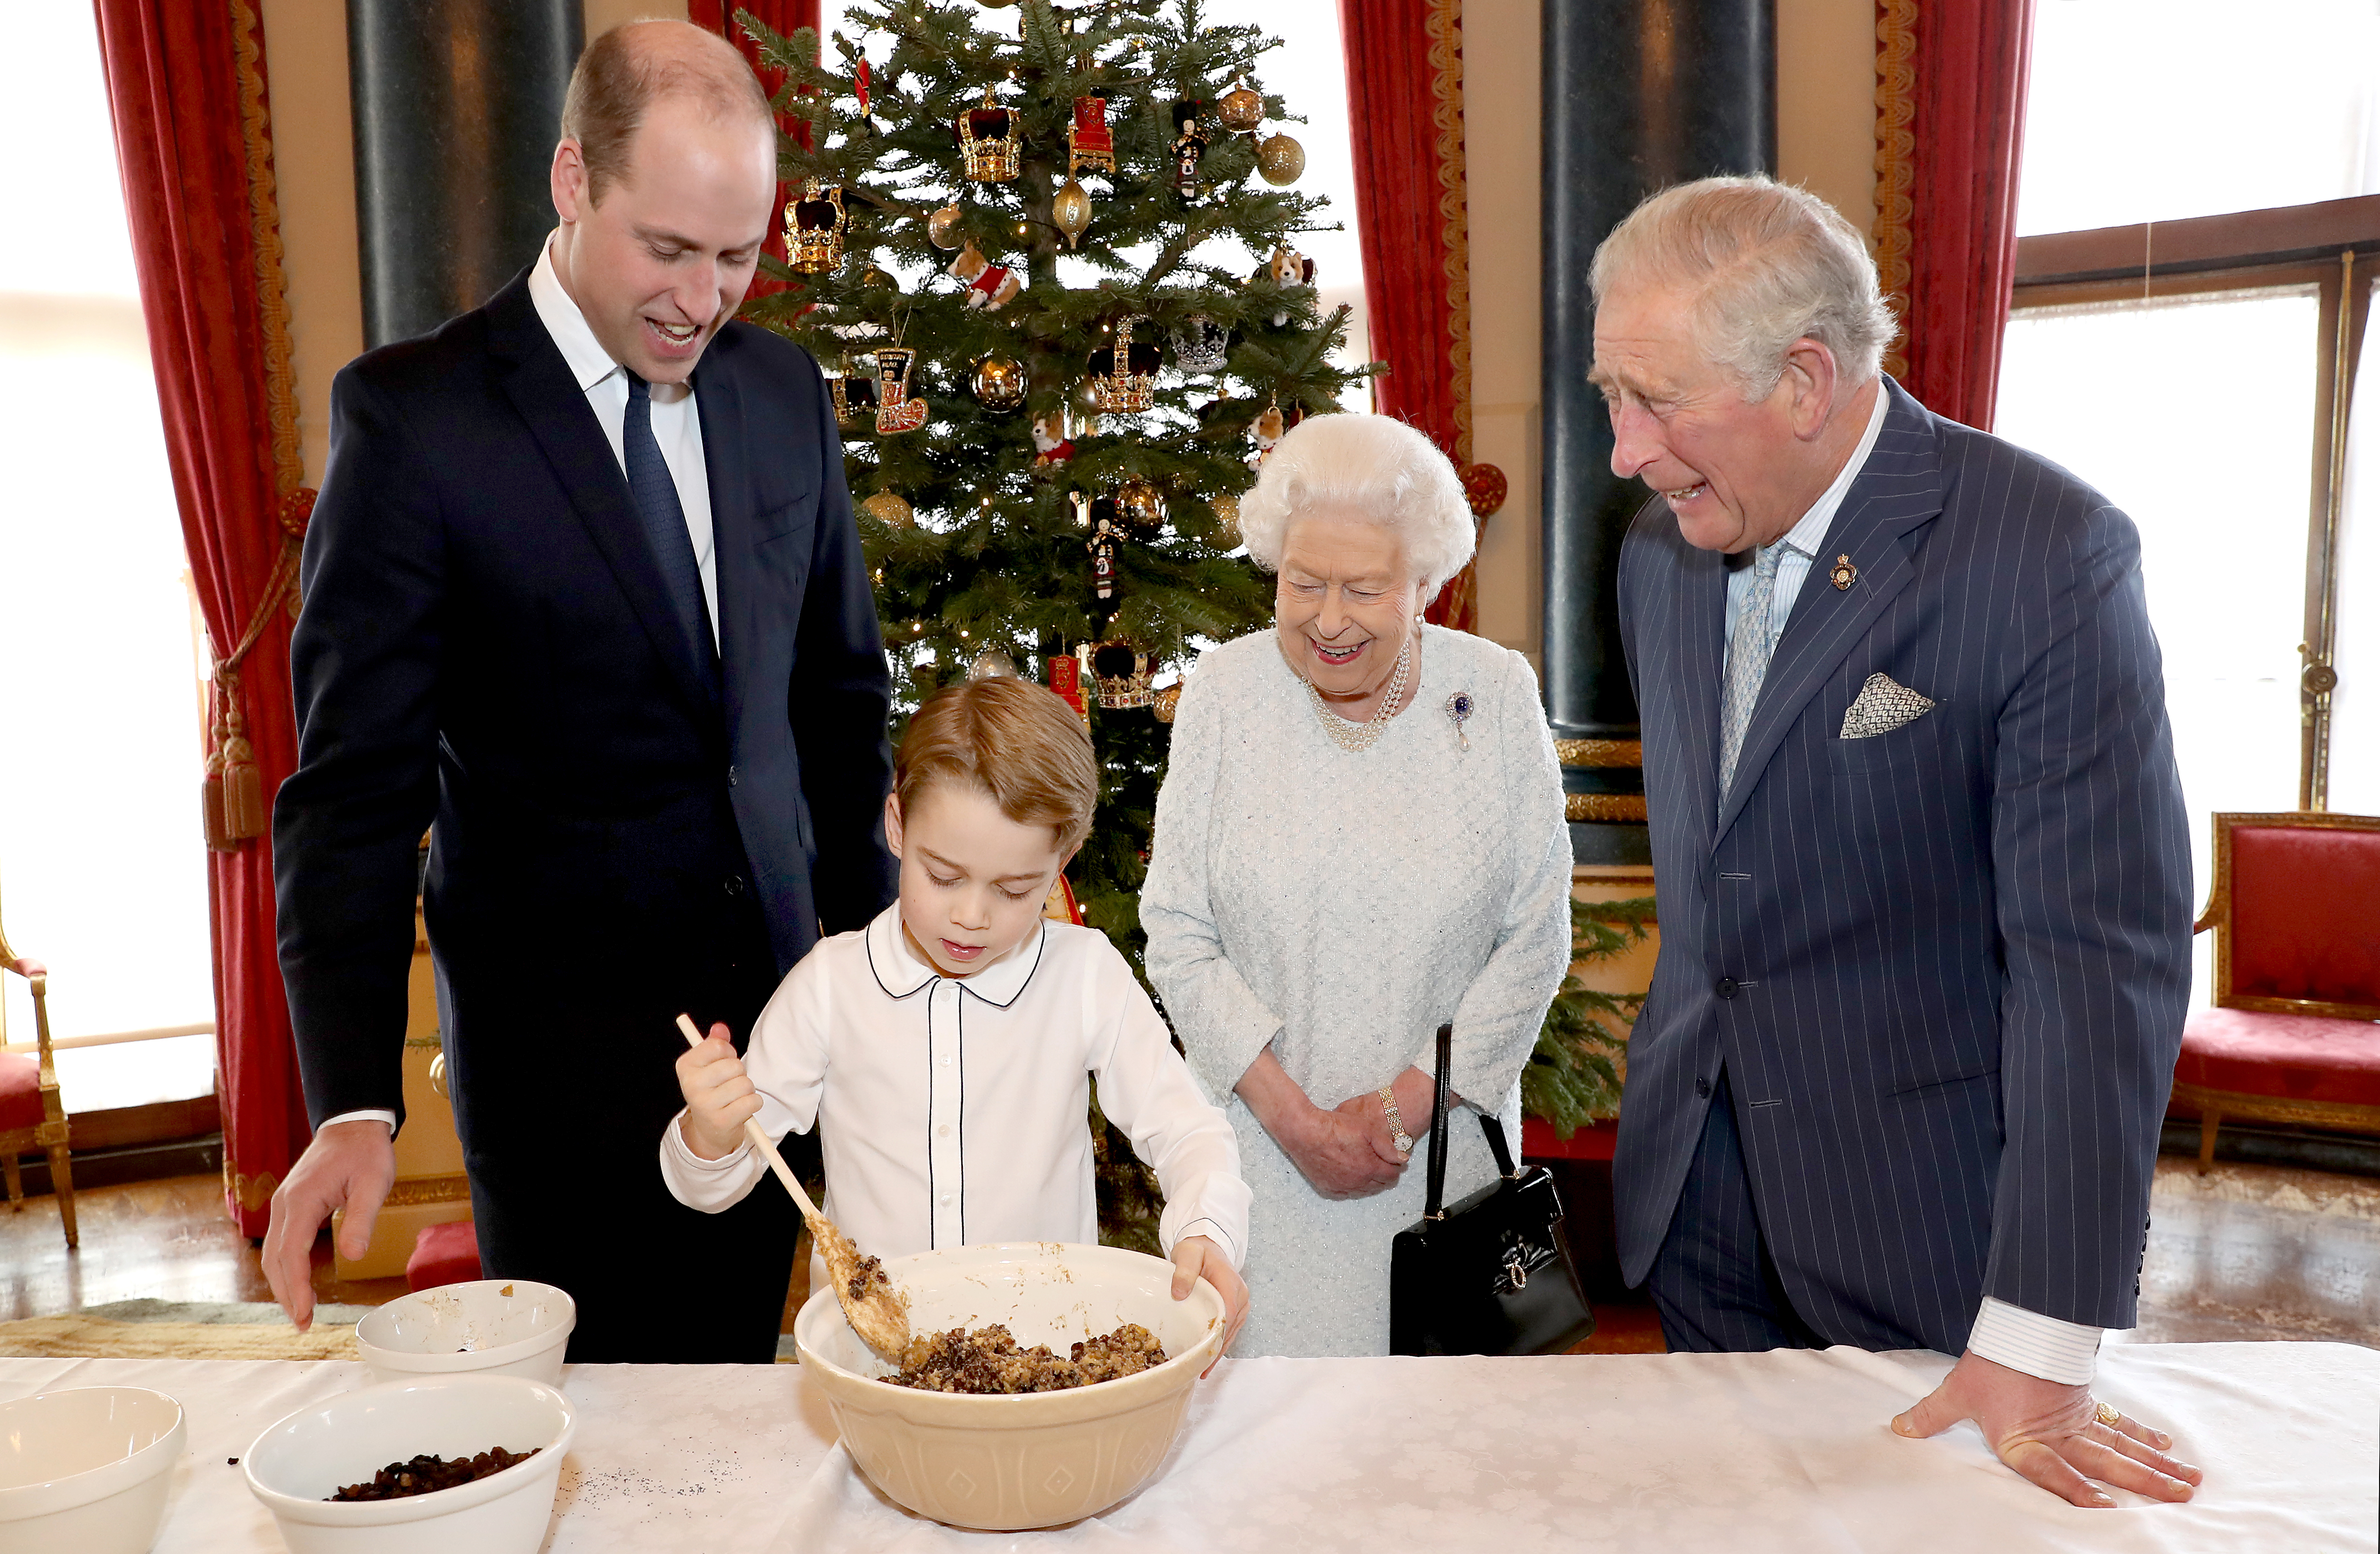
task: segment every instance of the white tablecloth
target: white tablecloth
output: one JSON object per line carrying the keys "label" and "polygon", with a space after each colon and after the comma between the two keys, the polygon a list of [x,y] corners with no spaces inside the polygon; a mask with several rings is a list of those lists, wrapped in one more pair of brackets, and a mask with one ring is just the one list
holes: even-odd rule
{"label": "white tablecloth", "polygon": [[[548,1554],[662,1548],[750,1554],[962,1549],[1415,1551],[1656,1550],[1658,1554],[2034,1549],[2107,1552],[2373,1549],[2380,1513],[2380,1353],[2340,1344],[2279,1343],[2112,1346],[2102,1358],[2099,1395],[2173,1432],[2177,1453],[2208,1472],[2196,1502],[2085,1512],[2055,1500],[1999,1466],[1971,1426],[1929,1443],[1897,1439],[1887,1424],[1948,1367],[1937,1354],[1782,1352],[1761,1355],[1226,1362],[1200,1389],[1176,1449],[1151,1486],[1103,1517],[1042,1534],[964,1534],[908,1516],[858,1478],[797,1367],[577,1366],[565,1375],[582,1423],[564,1475]],[[0,1400],[76,1385],[140,1384],[176,1394],[188,1409],[190,1451],[176,1481],[158,1554],[249,1554],[281,1548],[270,1519],[229,1464],[265,1426],[308,1402],[367,1381],[358,1364],[0,1359]]]}

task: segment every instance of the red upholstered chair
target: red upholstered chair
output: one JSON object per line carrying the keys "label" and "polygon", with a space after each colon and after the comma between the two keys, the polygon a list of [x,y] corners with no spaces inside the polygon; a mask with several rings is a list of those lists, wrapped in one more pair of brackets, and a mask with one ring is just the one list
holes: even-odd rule
{"label": "red upholstered chair", "polygon": [[29,980],[35,1015],[37,1055],[0,1052],[0,1176],[4,1174],[11,1213],[20,1211],[24,1198],[18,1156],[35,1149],[46,1151],[67,1246],[79,1246],[69,1155],[69,1125],[59,1097],[46,1014],[46,970],[42,963],[16,954],[0,930],[0,973],[14,973]]}
{"label": "red upholstered chair", "polygon": [[409,1291],[417,1292],[448,1284],[473,1281],[482,1277],[474,1222],[467,1220],[428,1225],[418,1232],[414,1248],[405,1268]]}
{"label": "red upholstered chair", "polygon": [[2215,878],[2207,907],[2195,928],[2217,932],[2213,1008],[2194,1014],[2186,1026],[2172,1094],[2176,1106],[2195,1110],[2201,1121],[2200,1171],[2210,1168],[2219,1125],[2227,1118],[2274,1122],[2380,1135],[2380,817],[2291,812],[2214,815]]}

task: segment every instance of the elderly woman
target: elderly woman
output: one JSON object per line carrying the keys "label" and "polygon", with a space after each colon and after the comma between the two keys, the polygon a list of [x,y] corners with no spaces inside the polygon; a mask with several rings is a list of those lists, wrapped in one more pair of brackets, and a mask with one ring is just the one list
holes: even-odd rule
{"label": "elderly woman", "polygon": [[1274,447],[1240,516],[1250,556],[1277,575],[1276,625],[1204,654],[1179,704],[1141,910],[1148,970],[1199,1079],[1232,1120],[1255,1207],[1246,1264],[1252,1315],[1237,1354],[1360,1356],[1389,1352],[1391,1238],[1421,1215],[1426,1172],[1405,1169],[1431,1118],[1436,1027],[1453,1022],[1451,1084],[1466,1112],[1450,1120],[1449,1201],[1492,1181],[1493,1160],[1469,1108],[1500,1117],[1517,1143],[1520,1074],[1571,954],[1567,899],[1571,863],[1557,764],[1527,661],[1482,638],[1421,624],[1421,608],[1473,553],[1474,526],[1453,468],[1420,432],[1384,416],[1333,415],[1306,419]]}

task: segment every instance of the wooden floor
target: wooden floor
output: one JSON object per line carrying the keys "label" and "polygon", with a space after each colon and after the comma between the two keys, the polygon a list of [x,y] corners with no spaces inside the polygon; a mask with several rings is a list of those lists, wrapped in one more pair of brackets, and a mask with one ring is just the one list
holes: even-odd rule
{"label": "wooden floor", "polygon": [[[2202,1178],[2191,1160],[2168,1156],[2159,1161],[2139,1326],[2128,1341],[2334,1340],[2380,1348],[2380,1180],[2267,1166],[2222,1164]],[[67,1251],[53,1198],[32,1196],[18,1214],[0,1213],[0,1321],[49,1315],[139,1296],[199,1302],[270,1300],[256,1251],[222,1213],[220,1178],[195,1176],[78,1193],[81,1249]],[[1597,1303],[1598,1331],[1584,1353],[1659,1353],[1658,1322],[1645,1304]],[[339,1281],[323,1241],[315,1249],[313,1285],[318,1299],[370,1305],[404,1293],[402,1279]],[[797,1256],[788,1319],[807,1290],[807,1254]]]}

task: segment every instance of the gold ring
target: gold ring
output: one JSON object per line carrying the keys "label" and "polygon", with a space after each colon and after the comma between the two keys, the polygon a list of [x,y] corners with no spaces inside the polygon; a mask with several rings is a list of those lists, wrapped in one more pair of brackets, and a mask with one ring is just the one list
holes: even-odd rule
{"label": "gold ring", "polygon": [[2110,1427],[2118,1426],[2122,1416],[2119,1411],[2107,1402],[2100,1401],[2095,1403],[2095,1415],[2098,1422]]}

